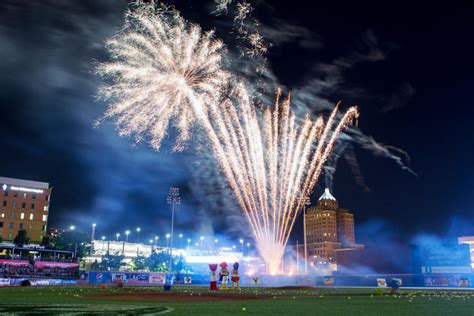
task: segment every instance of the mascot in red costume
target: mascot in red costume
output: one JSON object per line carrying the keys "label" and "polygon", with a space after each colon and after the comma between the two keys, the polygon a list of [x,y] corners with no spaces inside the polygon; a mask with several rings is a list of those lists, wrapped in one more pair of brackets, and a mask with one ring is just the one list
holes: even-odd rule
{"label": "mascot in red costume", "polygon": [[233,265],[233,269],[231,274],[232,290],[236,284],[236,289],[239,289],[240,291],[239,281],[240,283],[239,267],[239,263],[237,262],[236,261]]}
{"label": "mascot in red costume", "polygon": [[210,276],[210,290],[214,291],[218,290],[217,285],[217,269],[218,265],[216,264],[209,264],[209,267],[211,271]]}
{"label": "mascot in red costume", "polygon": [[228,266],[229,265],[225,262],[222,262],[220,265],[221,269],[219,274],[220,276],[221,285],[221,289],[228,289],[228,284],[229,274],[230,274],[227,268]]}

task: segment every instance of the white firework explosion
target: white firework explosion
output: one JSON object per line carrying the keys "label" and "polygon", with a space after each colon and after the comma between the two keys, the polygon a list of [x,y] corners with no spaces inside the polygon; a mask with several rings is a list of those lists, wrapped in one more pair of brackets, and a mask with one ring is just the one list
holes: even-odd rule
{"label": "white firework explosion", "polygon": [[125,16],[125,25],[117,35],[107,41],[106,45],[113,60],[98,65],[97,73],[104,79],[109,81],[99,89],[99,96],[110,104],[102,119],[114,118],[121,136],[133,135],[137,142],[147,140],[155,150],[159,150],[170,123],[180,130],[173,150],[182,151],[186,142],[190,137],[190,129],[197,117],[190,104],[192,98],[198,98],[205,108],[209,103],[217,103],[222,92],[227,86],[228,74],[222,67],[223,42],[213,38],[213,31],[203,33],[199,25],[187,23],[177,12],[161,6],[139,4],[132,10],[128,10]]}

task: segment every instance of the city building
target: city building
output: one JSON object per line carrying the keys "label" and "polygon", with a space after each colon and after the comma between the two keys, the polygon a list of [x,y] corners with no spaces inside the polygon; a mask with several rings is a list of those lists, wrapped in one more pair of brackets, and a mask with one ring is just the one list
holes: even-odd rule
{"label": "city building", "polygon": [[41,242],[43,236],[47,234],[49,207],[52,188],[50,188],[48,183],[34,181],[0,177],[0,236],[2,241],[11,242],[15,237],[20,229],[25,229],[30,237],[30,242],[37,243]]}
{"label": "city building", "polygon": [[[327,187],[318,201],[316,207],[308,208],[306,215],[306,232],[308,259],[313,265],[320,264],[329,264],[333,270],[337,269],[337,264],[336,253],[341,252],[355,251],[365,248],[360,244],[356,244],[354,224],[354,215],[344,208],[340,208],[337,200],[331,193]],[[303,250],[303,247],[298,250]]]}
{"label": "city building", "polygon": [[462,237],[459,237],[458,239],[458,243],[461,244],[468,244],[469,246],[470,251],[471,265],[473,269],[474,267],[474,236],[466,236]]}

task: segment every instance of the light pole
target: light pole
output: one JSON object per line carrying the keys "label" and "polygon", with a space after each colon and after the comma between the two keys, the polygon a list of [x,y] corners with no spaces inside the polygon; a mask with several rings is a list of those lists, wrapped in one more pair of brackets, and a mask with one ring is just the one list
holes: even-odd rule
{"label": "light pole", "polygon": [[189,250],[191,240],[192,239],[188,238],[187,243],[187,249]]}
{"label": "light pole", "polygon": [[120,237],[120,233],[116,233],[116,242],[118,242],[118,238]]}
{"label": "light pole", "polygon": [[96,223],[93,223],[92,225],[91,240],[91,252],[90,250],[91,255],[92,255],[94,248],[93,250],[95,235]]}
{"label": "light pole", "polygon": [[180,204],[180,201],[179,188],[177,188],[173,187],[169,189],[169,192],[167,198],[167,203],[172,205],[172,211],[171,228],[171,232],[170,253],[170,260],[169,267],[170,273],[173,269],[172,265],[173,261],[172,260],[172,254],[173,240],[174,222],[174,218],[175,206]]}
{"label": "light pole", "polygon": [[124,241],[128,242],[128,237],[130,233],[130,232],[128,229],[125,233],[126,236],[126,240]]}
{"label": "light pole", "polygon": [[203,249],[203,242],[204,238],[202,235],[200,238],[200,244],[201,252]]}
{"label": "light pole", "polygon": [[139,238],[141,229],[140,228],[139,226],[137,229],[136,227],[137,237],[137,243],[139,243]]}
{"label": "light pole", "polygon": [[[75,259],[77,256],[77,242],[75,242],[74,257]],[[75,230],[75,226],[73,225],[72,225],[69,227],[70,231],[74,231]]]}
{"label": "light pole", "polygon": [[154,246],[156,247],[157,246],[157,242],[159,238],[158,236],[155,236],[154,241]]}
{"label": "light pole", "polygon": [[105,241],[106,237],[104,236],[101,237],[102,243],[102,251],[105,252]]}
{"label": "light pole", "polygon": [[215,247],[214,245],[214,247],[216,252],[218,251],[217,242],[218,244],[218,239],[215,239],[214,242]]}
{"label": "light pole", "polygon": [[241,239],[239,241],[241,245],[242,255],[243,257],[244,251],[244,241],[245,240]]}
{"label": "light pole", "polygon": [[166,238],[167,242],[166,247],[168,250],[168,254],[169,252],[169,242],[170,234],[166,234]]}
{"label": "light pole", "polygon": [[182,249],[182,240],[183,234],[179,234],[180,242],[180,249]]}
{"label": "light pole", "polygon": [[307,246],[306,219],[306,206],[311,204],[310,201],[310,199],[308,195],[305,195],[303,198],[303,212],[304,232],[304,249],[305,269],[305,275],[309,274],[308,273],[307,253]]}

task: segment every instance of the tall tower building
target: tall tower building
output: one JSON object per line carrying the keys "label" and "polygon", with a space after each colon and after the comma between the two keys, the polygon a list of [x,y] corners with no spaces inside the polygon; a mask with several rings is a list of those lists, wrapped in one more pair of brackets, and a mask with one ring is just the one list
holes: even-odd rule
{"label": "tall tower building", "polygon": [[336,252],[345,249],[360,249],[364,246],[356,244],[354,224],[354,216],[346,209],[340,208],[337,200],[331,193],[327,187],[319,199],[316,206],[308,209],[306,216],[306,233],[308,253],[308,259],[314,262],[319,262],[323,261],[332,264],[336,264]]}
{"label": "tall tower building", "polygon": [[47,234],[48,219],[51,190],[48,183],[10,178],[0,177],[0,236],[3,241],[12,242],[19,230],[24,229],[26,230],[31,242],[37,243],[41,242],[43,236]]}

